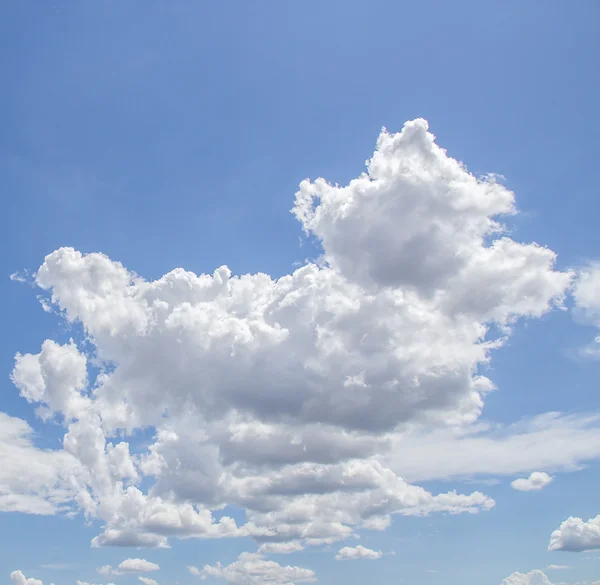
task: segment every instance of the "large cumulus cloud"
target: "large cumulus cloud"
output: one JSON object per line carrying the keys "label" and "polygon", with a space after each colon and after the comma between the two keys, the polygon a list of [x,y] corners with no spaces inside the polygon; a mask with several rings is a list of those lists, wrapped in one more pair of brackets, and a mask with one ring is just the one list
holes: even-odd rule
{"label": "large cumulus cloud", "polygon": [[[17,355],[13,379],[22,396],[36,405],[42,417],[55,417],[65,425],[64,456],[79,463],[71,483],[73,506],[105,524],[93,545],[169,546],[169,538],[252,536],[265,547],[294,549],[344,539],[362,527],[385,530],[394,515],[476,512],[489,509],[495,502],[479,492],[433,494],[403,480],[403,463],[389,454],[424,433],[454,433],[477,420],[493,383],[482,371],[494,350],[502,346],[517,318],[536,317],[561,304],[572,275],[554,269],[555,253],[541,246],[516,242],[507,235],[500,219],[515,212],[514,195],[491,177],[477,178],[438,147],[423,120],[415,120],[397,134],[382,133],[366,173],[342,187],[321,180],[302,182],[293,209],[303,228],[321,242],[324,257],[276,280],[265,274],[233,275],[225,265],[200,276],[179,268],[150,282],[100,253],[86,254],[64,247],[48,255],[34,277],[38,286],[49,294],[49,302],[68,322],[81,326],[94,350],[86,354],[72,342],[62,345],[46,339],[39,354]],[[136,447],[136,431],[152,429],[154,441],[141,451]],[[229,505],[245,511],[241,523],[220,512]],[[236,567],[213,569],[229,581]],[[238,563],[266,563],[259,554]]]}
{"label": "large cumulus cloud", "polygon": [[553,551],[558,550],[573,552],[580,552],[588,550],[596,550],[600,549],[600,515],[585,521],[581,518],[577,517],[569,517],[552,533],[548,549]]}

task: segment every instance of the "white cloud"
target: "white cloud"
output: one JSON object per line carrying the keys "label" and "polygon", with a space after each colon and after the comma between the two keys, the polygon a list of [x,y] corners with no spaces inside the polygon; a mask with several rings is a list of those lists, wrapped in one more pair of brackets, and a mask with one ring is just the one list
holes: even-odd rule
{"label": "white cloud", "polygon": [[574,305],[573,314],[578,321],[584,324],[591,325],[599,329],[595,337],[586,345],[581,350],[581,354],[586,357],[600,359],[600,262],[596,261],[579,270],[573,286],[572,293],[574,300]]}
{"label": "white cloud", "polygon": [[32,279],[31,276],[27,270],[23,270],[23,271],[13,273],[9,276],[10,280],[14,282],[25,283],[32,283]]}
{"label": "white cloud", "polygon": [[203,577],[217,577],[223,579],[230,585],[262,585],[266,583],[273,585],[290,585],[315,581],[315,575],[312,570],[294,566],[283,566],[274,561],[265,560],[262,556],[256,553],[242,553],[236,561],[224,567],[219,563],[212,566],[206,564],[201,573]]}
{"label": "white cloud", "polygon": [[137,558],[130,558],[121,562],[118,566],[118,570],[123,573],[142,572],[149,572],[156,571],[160,570],[160,566],[156,563],[150,562],[145,559]]}
{"label": "white cloud", "polygon": [[157,581],[153,579],[146,577],[142,576],[138,576],[138,580],[145,584],[146,585],[158,585]]}
{"label": "white cloud", "polygon": [[0,412],[0,479],[0,512],[20,512],[32,514],[51,515],[66,508],[74,496],[70,478],[77,478],[80,473],[80,462],[73,456],[63,451],[44,450],[36,448],[33,442],[33,429],[23,420]]}
{"label": "white cloud", "polygon": [[552,564],[545,568],[548,570],[565,570],[570,569],[573,567],[566,565],[560,565]]}
{"label": "white cloud", "polygon": [[336,560],[351,560],[360,559],[375,560],[380,559],[383,555],[382,551],[373,550],[359,545],[355,547],[342,547],[336,555]]}
{"label": "white cloud", "polygon": [[43,412],[49,414],[58,412],[70,418],[76,417],[88,407],[89,398],[82,395],[81,391],[87,387],[87,361],[85,356],[79,352],[73,341],[65,345],[60,345],[51,340],[47,340],[43,343],[41,352],[37,354],[16,355],[15,365],[11,378],[19,390],[22,397],[26,398],[28,402],[42,405],[47,409]]}
{"label": "white cloud", "polygon": [[98,573],[105,576],[110,575],[120,575],[132,573],[147,572],[157,571],[161,569],[158,564],[139,558],[130,558],[123,561],[115,568],[109,565],[105,565],[97,569]]}
{"label": "white cloud", "polygon": [[528,478],[518,478],[511,482],[511,486],[516,490],[523,491],[539,491],[548,485],[553,481],[553,477],[544,472],[535,471],[531,473]]}
{"label": "white cloud", "polygon": [[502,581],[502,585],[552,585],[549,579],[542,571],[535,570],[526,574],[517,572],[514,573]]}
{"label": "white cloud", "polygon": [[[277,279],[264,274],[233,276],[226,266],[199,276],[179,268],[150,283],[102,254],[85,254],[66,247],[47,255],[34,280],[68,322],[80,324],[94,350],[88,359],[73,342],[62,345],[47,339],[38,354],[18,354],[12,378],[23,397],[66,426],[61,457],[76,462],[65,497],[89,518],[101,521],[105,528],[92,542],[92,546],[168,547],[170,538],[214,538],[252,536],[265,551],[340,541],[365,528],[384,530],[393,516],[480,512],[491,509],[495,502],[480,492],[433,494],[405,480],[438,474],[515,473],[577,464],[583,459],[597,457],[600,449],[580,440],[550,455],[531,445],[510,464],[507,447],[545,429],[511,430],[500,440],[476,423],[493,382],[481,373],[520,317],[537,317],[560,305],[573,275],[554,270],[555,253],[539,245],[518,243],[507,236],[498,218],[514,213],[514,195],[491,178],[478,179],[436,145],[423,120],[415,120],[397,134],[382,133],[367,172],[342,188],[321,180],[302,182],[293,211],[305,230],[322,242],[323,259]],[[555,415],[548,423],[547,434],[594,437],[598,431],[594,424]],[[141,428],[155,428],[155,440],[145,452],[137,454],[133,432]],[[447,438],[474,449],[465,455],[453,454],[436,467]],[[212,512],[229,505],[244,509],[247,522],[241,526],[225,515],[216,519]],[[86,373],[91,359],[101,373],[89,380]],[[483,450],[490,444],[499,461]]]}
{"label": "white cloud", "polygon": [[260,554],[289,554],[300,551],[304,549],[304,547],[301,543],[293,541],[288,542],[269,542],[262,544],[259,548],[257,552]]}
{"label": "white cloud", "polygon": [[392,448],[382,459],[390,468],[410,481],[438,480],[452,478],[466,478],[479,475],[506,476],[531,472],[540,468],[556,471],[571,471],[580,469],[583,463],[600,457],[600,418],[597,414],[565,415],[558,413],[547,413],[514,423],[501,425],[483,422],[461,428],[439,429],[415,429],[392,438],[390,442]]}
{"label": "white cloud", "polygon": [[558,550],[577,552],[596,549],[600,549],[600,514],[594,518],[591,518],[587,521],[577,517],[570,517],[561,524],[559,528],[552,533],[548,549],[553,551]]}
{"label": "white cloud", "polygon": [[200,576],[201,574],[201,570],[195,566],[188,566],[186,567],[190,573],[191,574],[195,576]]}
{"label": "white cloud", "polygon": [[13,571],[10,575],[11,585],[43,585],[43,581],[33,578],[26,578],[24,574],[23,574],[21,570],[16,570],[18,571]]}
{"label": "white cloud", "polygon": [[109,565],[105,565],[98,568],[97,571],[99,574],[105,576],[113,574],[113,570],[111,566]]}
{"label": "white cloud", "polygon": [[590,324],[600,327],[600,262],[593,262],[584,268],[578,271],[572,292],[575,302],[575,312],[577,317],[581,320]]}

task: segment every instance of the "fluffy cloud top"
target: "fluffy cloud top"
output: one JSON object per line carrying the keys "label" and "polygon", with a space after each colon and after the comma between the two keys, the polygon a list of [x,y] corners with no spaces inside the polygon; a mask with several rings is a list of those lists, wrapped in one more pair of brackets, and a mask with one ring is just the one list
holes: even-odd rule
{"label": "fluffy cloud top", "polygon": [[146,577],[142,576],[138,576],[138,580],[145,584],[146,585],[158,585],[157,581],[153,579]]}
{"label": "fluffy cloud top", "polygon": [[336,560],[351,560],[360,559],[375,560],[380,559],[383,555],[382,551],[373,550],[359,545],[355,547],[342,547],[336,555]]}
{"label": "fluffy cloud top", "polygon": [[133,572],[148,572],[157,571],[161,568],[158,564],[151,562],[141,558],[129,558],[121,562],[118,566],[119,571],[128,573]]}
{"label": "fluffy cloud top", "polygon": [[13,571],[10,575],[11,585],[43,585],[43,581],[33,578],[26,578],[21,570],[16,570],[18,571]]}
{"label": "fluffy cloud top", "polygon": [[[35,283],[49,295],[48,303],[68,322],[81,327],[94,350],[86,354],[72,341],[63,345],[47,339],[37,354],[17,354],[12,378],[22,396],[37,407],[40,416],[64,423],[63,451],[54,454],[68,474],[68,490],[60,492],[71,507],[104,524],[104,531],[93,539],[92,545],[168,547],[170,538],[254,537],[263,549],[219,571],[237,571],[240,563],[264,565],[263,553],[343,540],[362,528],[385,530],[394,515],[475,513],[490,509],[495,502],[480,492],[433,494],[403,479],[417,467],[414,456],[404,461],[396,455],[413,440],[429,449],[428,439],[451,431],[460,440],[474,438],[469,430],[481,413],[485,396],[495,385],[480,371],[511,334],[511,326],[518,318],[537,317],[560,304],[573,275],[554,270],[555,254],[545,247],[511,240],[500,221],[515,212],[514,195],[491,177],[477,178],[437,145],[424,120],[414,120],[396,134],[382,132],[367,171],[344,187],[321,180],[301,182],[293,210],[304,230],[321,242],[324,257],[276,280],[265,274],[234,276],[225,265],[201,276],[178,268],[155,281],[147,281],[106,256],[62,248],[48,255],[35,275]],[[57,497],[51,490],[63,475],[55,473],[33,485],[34,497],[54,511]],[[230,505],[245,509],[247,522],[241,526],[225,515],[216,519],[212,512]],[[598,452],[579,443],[561,456],[563,463]],[[156,432],[151,446],[137,449],[135,432],[149,428]],[[10,497],[23,496],[23,485],[10,487]],[[510,473],[533,469],[524,464]]]}
{"label": "fluffy cloud top", "polygon": [[213,566],[206,565],[201,572],[202,577],[217,577],[223,579],[230,585],[262,585],[267,583],[271,585],[291,585],[315,581],[315,576],[312,570],[294,566],[283,566],[273,561],[266,560],[258,553],[242,553],[234,563],[224,567],[219,563]]}
{"label": "fluffy cloud top", "polygon": [[511,482],[511,486],[515,489],[521,491],[539,491],[548,485],[553,481],[553,477],[544,472],[535,471],[531,473],[528,478],[518,478]]}
{"label": "fluffy cloud top", "polygon": [[552,585],[548,577],[540,570],[535,570],[526,574],[517,572],[514,573],[502,581],[502,585]]}
{"label": "fluffy cloud top", "polygon": [[570,517],[562,523],[558,529],[553,532],[550,539],[549,550],[561,550],[573,552],[579,552],[587,550],[600,549],[600,515],[585,521],[581,518],[575,517]]}

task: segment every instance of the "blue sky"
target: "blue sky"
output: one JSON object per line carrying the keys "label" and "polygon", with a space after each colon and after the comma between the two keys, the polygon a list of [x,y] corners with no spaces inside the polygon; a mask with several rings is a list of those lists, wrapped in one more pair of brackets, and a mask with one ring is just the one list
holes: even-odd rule
{"label": "blue sky", "polygon": [[[323,585],[372,581],[381,584],[498,585],[518,571],[508,585],[589,584],[600,578],[600,539],[574,543],[567,520],[598,516],[600,436],[596,335],[600,326],[600,289],[597,175],[599,7],[593,0],[576,2],[287,2],[262,0],[255,2],[72,2],[5,3],[0,9],[4,90],[1,94],[0,177],[2,220],[0,365],[4,375],[0,405],[0,451],[7,464],[0,476],[0,572],[6,580],[13,571],[56,585],[86,583],[133,585],[141,574],[165,585],[199,583],[186,567],[233,567],[205,571],[206,583],[299,583],[314,578]],[[268,525],[256,510],[269,499],[244,480],[291,481],[290,501],[277,495],[278,519],[310,499],[315,510],[334,509],[303,490],[293,465],[314,473],[316,463],[275,456],[293,433],[310,448],[310,437],[323,431],[322,445],[354,436],[348,456],[329,461],[318,473],[379,474],[383,468],[408,482],[429,494],[414,515],[405,501],[389,514],[390,527],[374,530],[357,502],[338,498],[344,514],[362,516],[343,537],[329,525],[286,540],[304,548],[291,554],[255,553],[263,541],[243,524]],[[160,500],[179,519],[187,502],[213,512],[213,527],[222,515],[233,517],[238,527],[222,539],[181,528],[178,534],[138,520]],[[507,210],[510,191],[519,214],[501,217],[506,237],[519,244],[513,265],[476,260],[486,250],[460,235],[491,214],[484,207]],[[210,275],[223,264],[235,275],[266,273],[273,280],[249,279],[247,292],[227,293],[227,283],[194,313],[194,285],[162,276],[177,268]],[[341,188],[364,172],[383,126],[399,146],[380,149],[382,207],[359,207],[369,187]],[[471,363],[498,388],[484,395],[482,410],[453,410],[453,400],[472,395],[451,376]],[[490,328],[488,338],[505,339],[486,364],[472,357],[474,344],[463,340],[468,320]],[[149,533],[172,548],[143,548],[90,544],[93,538],[126,529],[138,539]],[[445,372],[438,387],[423,390],[431,409],[411,403],[409,373]],[[266,297],[277,299],[285,339],[251,319]],[[394,322],[402,326],[386,329],[387,349],[348,346],[362,329]],[[423,516],[428,506],[444,508],[433,496],[454,490],[495,501],[490,510],[477,498]],[[305,186],[320,202],[320,215],[303,217],[299,183],[324,177],[330,187]],[[119,480],[144,495],[135,520],[119,508]],[[327,305],[372,307],[358,319],[331,323]],[[461,192],[473,215],[449,215],[433,203]],[[553,480],[541,490],[519,491],[510,482],[543,471]],[[340,549],[359,545],[384,554],[378,559],[334,560]],[[160,571],[124,573],[115,568],[128,557],[159,563]],[[280,432],[284,438],[245,445],[226,434],[248,432]],[[475,186],[451,159],[461,160],[472,175],[499,174],[497,187]],[[107,438],[100,455],[81,451],[93,430]],[[179,308],[167,322],[157,304],[150,324],[147,304],[155,298]],[[310,318],[328,335],[323,347],[307,340]],[[379,382],[404,379],[386,407]],[[315,268],[306,280],[272,284],[304,266]],[[418,344],[450,336],[439,358]],[[129,445],[118,471],[108,443]],[[555,265],[544,264],[543,252],[526,247],[534,241],[557,254]],[[354,197],[356,217],[337,221],[348,197]],[[245,559],[260,564],[258,581],[247,581]],[[446,154],[429,144],[424,123],[403,124],[422,117]],[[464,267],[453,271],[448,249],[464,255]],[[289,313],[304,295],[315,295],[303,313]],[[424,318],[410,342],[411,309]],[[233,494],[219,500],[214,493],[218,477]],[[419,249],[401,235],[412,231],[424,238]],[[345,387],[353,362],[368,364]],[[390,306],[392,296],[407,303],[406,315]],[[130,287],[125,269],[147,279]],[[160,472],[147,459],[153,451],[163,458]],[[432,215],[448,241],[435,239]],[[498,289],[504,296],[492,307],[489,295]],[[560,531],[555,550],[548,550],[552,532]],[[394,343],[400,366],[388,365]],[[161,431],[179,434],[176,442],[158,436]],[[347,349],[332,357],[336,339]],[[382,485],[364,492],[380,499]],[[256,463],[261,447],[271,454]],[[432,461],[440,451],[448,465]],[[515,316],[509,335],[501,330]],[[301,567],[294,577],[284,566]],[[154,280],[165,285],[147,292]],[[168,413],[153,412],[154,401]]]}

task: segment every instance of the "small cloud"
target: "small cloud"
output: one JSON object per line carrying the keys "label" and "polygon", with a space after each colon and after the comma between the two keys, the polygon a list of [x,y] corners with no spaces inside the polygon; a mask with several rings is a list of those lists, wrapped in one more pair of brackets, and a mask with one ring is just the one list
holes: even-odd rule
{"label": "small cloud", "polygon": [[161,568],[158,564],[148,561],[145,559],[135,558],[131,558],[123,561],[119,564],[118,569],[121,572],[125,573],[146,572],[157,571]]}
{"label": "small cloud", "polygon": [[14,273],[13,273],[9,276],[10,280],[14,282],[25,283],[31,283],[31,278],[28,272],[29,271],[23,270],[25,271],[18,271]]}
{"label": "small cloud", "polygon": [[354,547],[344,547],[340,549],[336,556],[336,560],[354,560],[358,559],[375,560],[379,559],[383,556],[382,552],[366,548],[361,545]]}
{"label": "small cloud", "polygon": [[560,565],[552,564],[547,567],[547,570],[565,570],[573,568],[571,567],[573,566],[564,565]]}
{"label": "small cloud", "polygon": [[115,568],[109,565],[105,565],[97,569],[98,573],[104,576],[113,575],[121,575],[131,573],[136,573],[157,571],[161,568],[158,564],[145,560],[147,559],[134,558],[130,558],[123,561]]}
{"label": "small cloud", "polygon": [[109,565],[105,565],[103,566],[98,568],[97,571],[100,575],[104,575],[104,576],[108,575],[113,574],[113,570],[111,566]]}
{"label": "small cloud", "polygon": [[304,549],[304,546],[298,542],[292,542],[275,542],[265,543],[260,546],[258,550],[258,554],[288,554],[300,551]]}
{"label": "small cloud", "polygon": [[195,576],[200,576],[201,574],[201,570],[194,566],[188,566],[186,567],[191,574]]}
{"label": "small cloud", "polygon": [[515,480],[510,484],[513,488],[519,491],[539,491],[541,490],[552,482],[554,478],[546,473],[537,471],[530,474],[529,478],[520,478]]}
{"label": "small cloud", "polygon": [[146,585],[158,585],[157,581],[156,581],[153,579],[141,576],[138,576],[139,581],[140,581]]}

